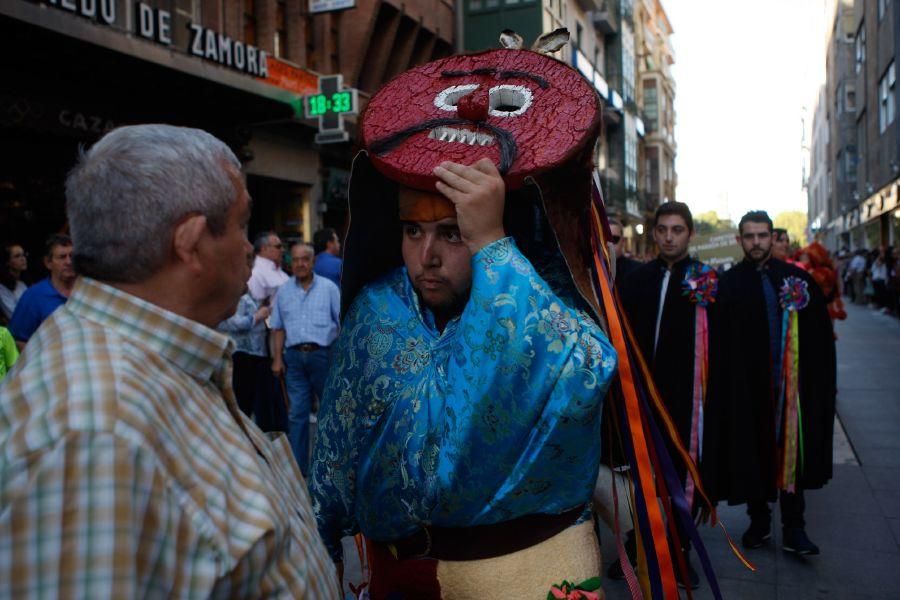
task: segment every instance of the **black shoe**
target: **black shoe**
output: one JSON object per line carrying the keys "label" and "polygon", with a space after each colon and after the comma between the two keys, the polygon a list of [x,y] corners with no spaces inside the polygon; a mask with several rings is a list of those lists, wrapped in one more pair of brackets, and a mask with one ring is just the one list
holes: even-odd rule
{"label": "black shoe", "polygon": [[783,530],[783,548],[785,551],[795,553],[799,555],[818,555],[820,552],[819,548],[810,540],[803,528],[796,527],[794,528],[787,528]]}
{"label": "black shoe", "polygon": [[[685,562],[687,566],[687,578],[690,585],[689,585],[689,589],[694,590],[698,589],[700,582],[699,577],[690,561],[689,553],[685,551]],[[678,586],[684,590],[688,587],[682,579],[679,573]]]}
{"label": "black shoe", "polygon": [[751,521],[751,525],[742,536],[742,543],[745,548],[750,549],[755,549],[761,547],[767,540],[771,539],[771,529],[769,524],[764,525],[757,522]]}

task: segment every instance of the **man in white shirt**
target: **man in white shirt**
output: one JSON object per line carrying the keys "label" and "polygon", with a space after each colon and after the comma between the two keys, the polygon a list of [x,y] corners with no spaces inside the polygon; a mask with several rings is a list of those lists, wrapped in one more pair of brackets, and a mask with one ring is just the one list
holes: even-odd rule
{"label": "man in white shirt", "polygon": [[255,258],[251,276],[248,285],[251,296],[260,303],[266,303],[273,298],[277,289],[290,278],[281,268],[282,251],[283,245],[278,235],[270,231],[266,231],[257,235],[254,241],[254,248]]}
{"label": "man in white shirt", "polygon": [[864,304],[866,301],[865,293],[866,261],[864,250],[858,250],[848,266],[849,271],[853,286],[853,299],[855,304]]}

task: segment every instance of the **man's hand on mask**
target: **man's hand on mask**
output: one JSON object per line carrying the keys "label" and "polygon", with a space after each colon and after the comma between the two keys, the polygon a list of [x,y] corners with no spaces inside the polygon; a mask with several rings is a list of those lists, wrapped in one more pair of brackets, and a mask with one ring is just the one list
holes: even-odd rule
{"label": "man's hand on mask", "polygon": [[502,178],[493,163],[486,157],[469,166],[448,162],[444,162],[433,170],[439,180],[436,185],[438,191],[449,199],[455,206],[461,237],[473,255],[489,244],[506,236],[503,226],[503,213],[505,198],[505,185]]}

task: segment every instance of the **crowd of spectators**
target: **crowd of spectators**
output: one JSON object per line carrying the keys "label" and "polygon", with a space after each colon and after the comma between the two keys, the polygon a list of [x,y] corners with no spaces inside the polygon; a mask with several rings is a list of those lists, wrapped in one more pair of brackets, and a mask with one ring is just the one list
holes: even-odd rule
{"label": "crowd of spectators", "polygon": [[856,304],[868,306],[885,314],[900,316],[900,269],[897,264],[900,259],[900,248],[882,246],[876,249],[869,250],[861,249],[851,253],[844,249],[838,254],[838,266],[846,296]]}

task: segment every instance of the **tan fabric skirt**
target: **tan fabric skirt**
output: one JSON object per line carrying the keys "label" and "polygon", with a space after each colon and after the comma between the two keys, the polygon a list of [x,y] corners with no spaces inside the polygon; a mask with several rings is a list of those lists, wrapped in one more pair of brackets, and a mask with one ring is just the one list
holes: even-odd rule
{"label": "tan fabric skirt", "polygon": [[601,574],[601,558],[600,551],[592,520],[568,528],[555,536],[539,544],[517,552],[494,558],[470,561],[439,561],[437,567],[437,578],[440,584],[441,598],[445,600],[462,600],[488,598],[507,598],[545,600],[552,585],[558,584],[565,580],[576,584]]}

